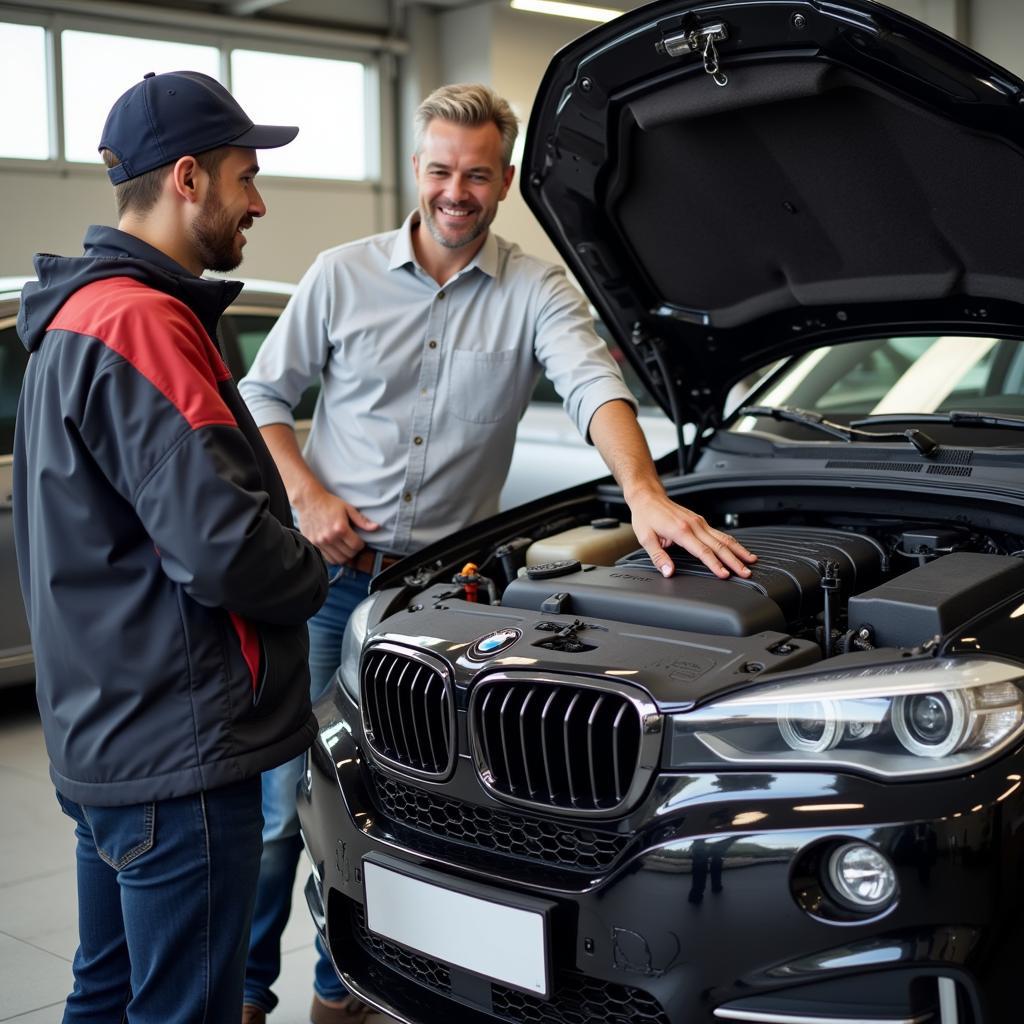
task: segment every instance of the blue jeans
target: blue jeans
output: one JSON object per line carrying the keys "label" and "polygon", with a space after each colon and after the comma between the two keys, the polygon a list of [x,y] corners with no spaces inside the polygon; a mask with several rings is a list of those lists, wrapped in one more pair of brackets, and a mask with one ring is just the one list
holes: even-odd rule
{"label": "blue jeans", "polygon": [[180,798],[118,807],[84,806],[57,795],[64,813],[76,822],[79,946],[74,959],[74,987],[66,1002],[63,1024],[221,1024],[240,1020],[245,956],[261,849],[260,778]]}
{"label": "blue jeans", "polygon": [[[281,973],[281,938],[290,914],[292,893],[297,865],[302,849],[296,805],[296,790],[302,776],[304,759],[299,757],[262,775],[264,824],[263,848],[245,979],[244,1002],[271,1012],[279,1000],[270,988]],[[339,665],[342,639],[348,619],[357,604],[367,596],[371,576],[347,568],[328,566],[329,575],[339,574],[337,580],[330,586],[325,604],[309,622],[310,650],[310,697],[315,701],[327,690]],[[318,937],[318,959],[315,970],[314,989],[321,998],[330,1001],[342,1000],[347,993]]]}

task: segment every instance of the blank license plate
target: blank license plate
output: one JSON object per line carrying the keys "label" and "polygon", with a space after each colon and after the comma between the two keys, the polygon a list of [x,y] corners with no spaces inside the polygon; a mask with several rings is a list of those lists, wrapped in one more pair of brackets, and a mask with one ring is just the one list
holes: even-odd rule
{"label": "blank license plate", "polygon": [[[438,884],[413,876],[424,871],[407,865],[396,871],[368,859],[363,861],[367,920],[370,931],[449,964],[536,995],[548,996],[546,903],[517,897],[511,906],[508,895],[486,886],[470,886],[455,882]],[[533,903],[537,909],[523,909]],[[426,872],[438,879],[437,872]]]}

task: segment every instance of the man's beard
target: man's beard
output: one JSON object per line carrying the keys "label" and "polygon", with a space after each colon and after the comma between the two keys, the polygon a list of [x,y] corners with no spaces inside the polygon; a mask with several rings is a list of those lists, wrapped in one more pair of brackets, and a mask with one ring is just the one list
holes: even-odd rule
{"label": "man's beard", "polygon": [[[191,227],[190,240],[203,267],[208,270],[223,272],[233,271],[242,261],[241,247],[235,242],[235,235],[240,223],[230,218],[221,202],[216,184],[211,181],[211,188],[203,205]],[[247,226],[251,226],[250,219]]]}
{"label": "man's beard", "polygon": [[443,247],[451,249],[459,249],[481,237],[487,230],[493,221],[496,211],[489,214],[485,211],[477,220],[470,231],[466,234],[453,238],[448,237],[443,233],[434,216],[433,209],[424,202],[421,206],[421,220],[426,226],[433,239]]}

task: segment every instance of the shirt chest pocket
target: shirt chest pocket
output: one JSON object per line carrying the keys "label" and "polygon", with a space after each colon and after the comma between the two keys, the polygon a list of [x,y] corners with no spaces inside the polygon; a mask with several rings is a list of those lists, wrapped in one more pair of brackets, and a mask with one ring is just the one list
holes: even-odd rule
{"label": "shirt chest pocket", "polygon": [[513,348],[491,352],[457,349],[453,350],[448,389],[448,404],[450,412],[457,418],[471,423],[494,423],[506,416],[513,407],[518,391],[516,376],[518,350]]}

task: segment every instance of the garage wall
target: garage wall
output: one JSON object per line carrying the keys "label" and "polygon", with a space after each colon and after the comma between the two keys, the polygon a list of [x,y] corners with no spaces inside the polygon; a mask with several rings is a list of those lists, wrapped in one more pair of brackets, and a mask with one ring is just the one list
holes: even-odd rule
{"label": "garage wall", "polygon": [[962,40],[966,39],[969,3],[965,0],[886,0],[887,5],[928,24],[951,36]]}
{"label": "garage wall", "polygon": [[89,223],[114,223],[114,209],[111,191],[101,167],[97,167],[94,173],[71,172],[67,177],[40,170],[20,171],[0,169],[0,214],[4,227],[0,235],[0,276],[31,275],[31,255],[36,251],[64,254],[80,252],[84,227]]}
{"label": "garage wall", "polygon": [[1018,76],[1024,77],[1024,4],[1019,0],[884,0],[887,4],[927,23],[961,40]]}
{"label": "garage wall", "polygon": [[[319,251],[341,241],[374,232],[391,217],[393,206],[379,190],[364,186],[340,186],[306,182],[285,182],[267,178],[260,180],[260,188],[268,207],[268,216],[252,229],[240,272],[249,277],[296,281]],[[90,223],[115,224],[116,220],[112,191],[101,166],[91,170],[71,171],[66,178],[54,173],[0,171],[0,214],[5,228],[0,233],[0,276],[30,275],[32,253],[38,251],[72,255],[80,253],[83,232]]]}
{"label": "garage wall", "polygon": [[1024,78],[1024,5],[1018,0],[971,0],[970,15],[970,45],[1017,75]]}

